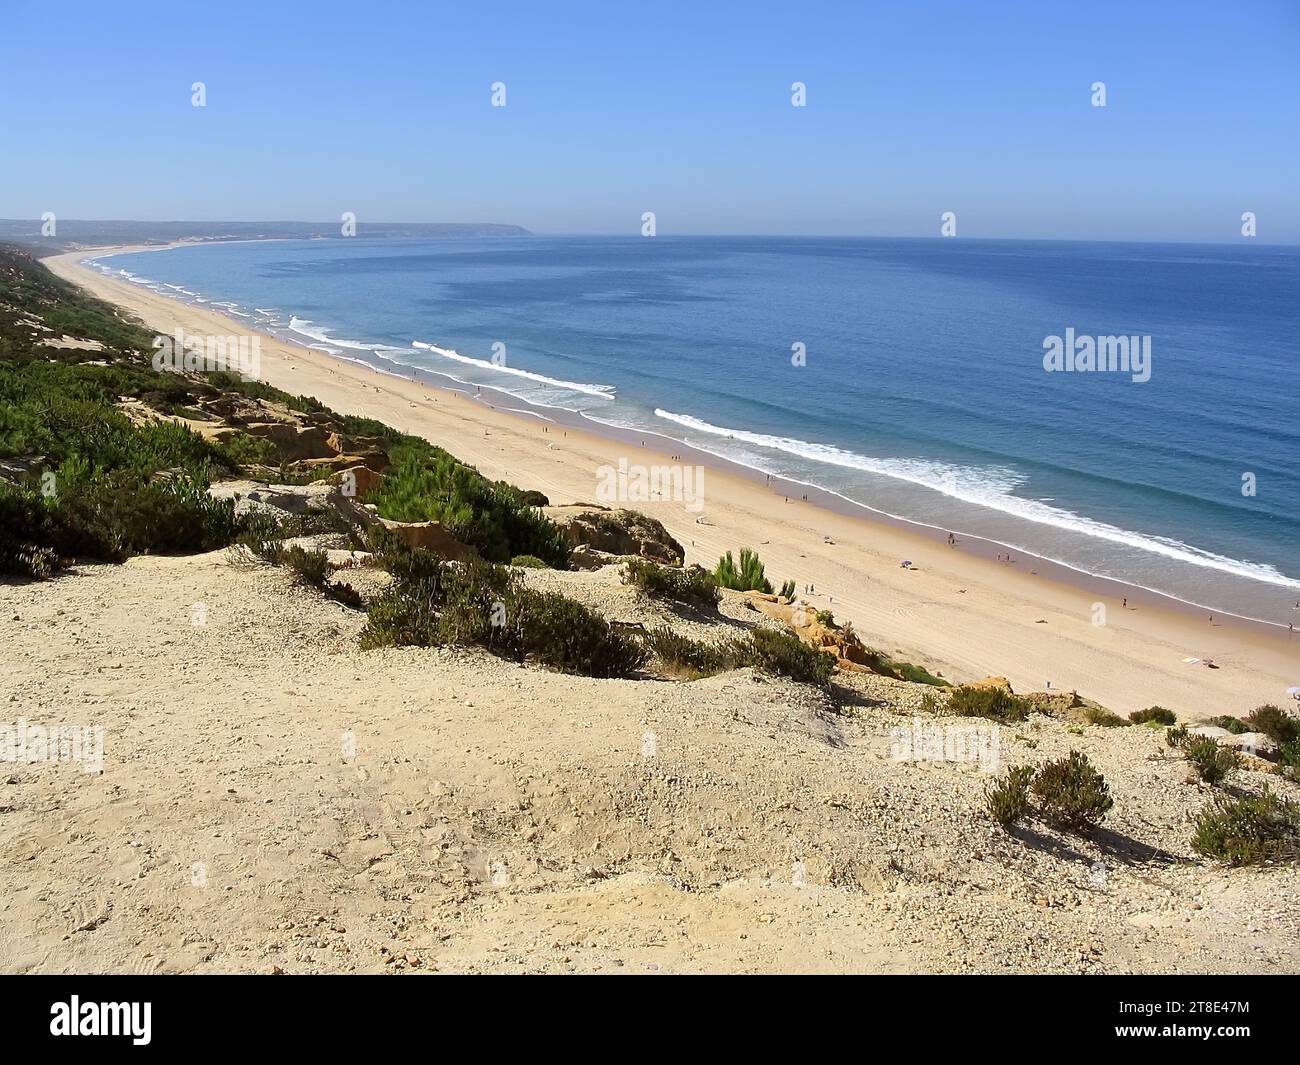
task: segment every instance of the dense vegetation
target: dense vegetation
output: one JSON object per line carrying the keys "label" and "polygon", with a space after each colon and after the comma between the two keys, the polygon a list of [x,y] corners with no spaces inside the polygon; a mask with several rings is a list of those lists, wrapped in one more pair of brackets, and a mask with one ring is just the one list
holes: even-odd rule
{"label": "dense vegetation", "polygon": [[476,548],[486,560],[506,564],[518,556],[532,556],[555,568],[568,567],[571,548],[561,528],[534,509],[547,501],[535,493],[526,493],[504,482],[493,482],[445,451],[420,439],[406,438],[389,452],[392,464],[380,486],[367,498],[384,518],[405,522],[438,521],[456,538]]}
{"label": "dense vegetation", "polygon": [[[119,561],[138,553],[179,553],[208,550],[231,542],[241,530],[230,503],[211,500],[205,492],[212,478],[252,463],[281,466],[281,481],[304,480],[321,474],[288,471],[277,446],[262,438],[239,434],[218,445],[176,422],[127,417],[120,404],[133,399],[155,414],[204,418],[194,404],[227,393],[277,403],[300,413],[325,413],[349,435],[374,439],[395,462],[376,500],[383,515],[405,521],[438,520],[491,561],[509,562],[515,556],[533,556],[552,566],[567,566],[570,548],[561,530],[534,509],[546,499],[488,479],[422,439],[406,436],[373,419],[337,415],[310,397],[296,396],[225,371],[197,375],[156,372],[151,365],[153,333],[53,275],[20,250],[0,247],[0,462],[10,467],[0,482],[0,572],[47,577],[73,558]],[[62,348],[47,342],[66,335],[100,346]]]}
{"label": "dense vegetation", "polygon": [[[209,550],[231,541],[239,529],[231,504],[212,500],[206,492],[212,468],[231,464],[223,451],[183,426],[167,422],[134,423],[117,408],[119,397],[138,398],[155,408],[186,401],[184,380],[154,372],[148,362],[151,334],[48,273],[21,252],[0,248],[0,460],[19,476],[0,482],[0,572],[39,577],[51,576],[72,556],[117,561],[138,553]],[[45,342],[63,335],[98,342],[100,349],[56,347]]]}

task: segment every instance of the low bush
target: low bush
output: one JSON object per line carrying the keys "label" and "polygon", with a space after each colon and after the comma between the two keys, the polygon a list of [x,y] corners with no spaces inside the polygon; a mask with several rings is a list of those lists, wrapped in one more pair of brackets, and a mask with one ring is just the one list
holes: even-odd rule
{"label": "low bush", "polygon": [[1087,707],[1084,712],[1084,718],[1088,723],[1103,727],[1110,727],[1125,726],[1129,724],[1125,719],[1102,707]]}
{"label": "low bush", "polygon": [[835,667],[834,655],[809,646],[792,633],[768,628],[756,628],[751,631],[750,638],[754,654],[754,664],[764,671],[789,677],[795,680],[827,687]]}
{"label": "low bush", "polygon": [[521,554],[512,558],[510,564],[512,567],[529,569],[546,569],[551,568],[544,560],[540,559],[533,555]]}
{"label": "low bush", "polygon": [[599,677],[627,676],[645,663],[649,653],[641,642],[613,630],[603,617],[565,595],[529,589],[511,569],[482,561],[446,562],[423,551],[401,550],[393,539],[379,538],[385,564],[395,578],[392,586],[372,604],[360,641],[363,648],[406,645],[427,646],[449,644],[482,646],[496,655],[516,661],[532,661],[564,672]]}
{"label": "low bush", "polygon": [[1002,778],[987,785],[984,792],[986,807],[991,817],[1005,829],[1009,829],[1028,816],[1031,811],[1029,788],[1036,771],[1033,766],[1011,767]]}
{"label": "low bush", "polygon": [[778,594],[783,598],[789,600],[793,600],[795,593],[795,582],[792,578],[784,582]]}
{"label": "low bush", "polygon": [[706,607],[715,607],[722,598],[716,579],[700,566],[694,565],[681,569],[660,565],[647,560],[630,558],[626,562],[620,576],[623,582],[632,586],[645,595],[678,603],[688,603]]}
{"label": "low bush", "polygon": [[1284,745],[1300,738],[1300,719],[1289,714],[1276,705],[1266,704],[1256,708],[1244,719],[1250,731],[1261,732],[1267,735],[1280,745]]}
{"label": "low bush", "polygon": [[1024,721],[1034,707],[1031,703],[1002,688],[978,688],[970,686],[960,686],[951,689],[947,705],[947,712],[959,716],[977,716],[999,721]]}
{"label": "low bush", "polygon": [[1251,726],[1245,721],[1240,718],[1227,715],[1220,715],[1209,719],[1206,723],[1213,726],[1222,728],[1234,734],[1243,734],[1251,730]]}
{"label": "low bush", "polygon": [[1135,724],[1145,724],[1153,726],[1171,726],[1177,724],[1177,717],[1171,710],[1158,706],[1153,706],[1133,712],[1129,715],[1129,721]]}
{"label": "low bush", "polygon": [[1221,747],[1211,738],[1194,738],[1185,745],[1186,756],[1197,772],[1201,780],[1216,787],[1239,763],[1238,753],[1230,748]]}
{"label": "low bush", "polygon": [[1217,795],[1205,806],[1197,817],[1191,843],[1196,853],[1236,866],[1283,860],[1294,860],[1300,853],[1300,806],[1275,794],[1266,787],[1258,797]]}
{"label": "low bush", "polygon": [[755,655],[749,639],[734,638],[713,642],[700,641],[677,633],[667,626],[658,626],[647,631],[643,638],[647,646],[670,673],[691,679],[710,676],[753,663]]}
{"label": "low bush", "polygon": [[1168,746],[1172,748],[1181,748],[1187,743],[1189,735],[1189,729],[1185,726],[1174,726],[1166,729],[1166,741]]}
{"label": "low bush", "polygon": [[1113,805],[1106,780],[1080,751],[1072,751],[1067,758],[1047,762],[1037,772],[1031,786],[1039,813],[1048,822],[1073,831],[1084,831],[1099,825]]}

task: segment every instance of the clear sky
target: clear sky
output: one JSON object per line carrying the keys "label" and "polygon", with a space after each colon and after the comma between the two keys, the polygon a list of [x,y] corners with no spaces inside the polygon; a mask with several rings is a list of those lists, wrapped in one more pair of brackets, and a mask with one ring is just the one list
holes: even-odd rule
{"label": "clear sky", "polygon": [[[660,235],[697,233],[938,235],[941,212],[956,212],[959,236],[1238,241],[1243,210],[1256,212],[1261,243],[1300,243],[1300,0],[1034,0],[1030,2],[623,2],[248,2],[184,3],[0,0],[4,58],[0,65],[0,217],[124,218],[154,220],[332,220],[351,210],[362,221],[486,221],[521,224],[539,232],[638,233],[644,211],[655,211]],[[807,107],[791,107],[791,84],[807,85]],[[207,107],[191,106],[191,84],[206,84]],[[506,84],[506,107],[491,106],[493,82]],[[1091,106],[1095,81],[1106,83],[1106,108]]]}

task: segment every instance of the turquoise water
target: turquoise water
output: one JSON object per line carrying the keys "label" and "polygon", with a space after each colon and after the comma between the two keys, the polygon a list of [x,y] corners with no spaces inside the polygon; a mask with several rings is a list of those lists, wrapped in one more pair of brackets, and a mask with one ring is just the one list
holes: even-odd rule
{"label": "turquoise water", "polygon": [[[390,369],[407,367],[510,393],[512,406],[544,417],[571,416],[675,439],[890,515],[976,536],[1205,606],[1283,624],[1300,618],[1300,496],[1300,314],[1300,249],[1252,245],[1157,245],[1055,242],[798,238],[583,238],[514,237],[426,241],[349,239],[215,244],[100,259],[100,268],[178,298],[215,304],[249,326]],[[1079,336],[1150,338],[1150,363],[1124,372],[1046,371],[1044,341]],[[1254,494],[1243,494],[1243,475],[1253,475]]]}

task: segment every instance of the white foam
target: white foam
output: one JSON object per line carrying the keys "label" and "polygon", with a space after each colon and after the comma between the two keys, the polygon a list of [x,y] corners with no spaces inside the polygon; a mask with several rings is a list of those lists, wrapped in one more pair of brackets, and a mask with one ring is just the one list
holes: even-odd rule
{"label": "white foam", "polygon": [[291,315],[289,328],[300,334],[311,338],[319,343],[357,350],[368,351],[372,350],[373,346],[352,340],[346,340],[331,336],[327,329],[317,329],[307,328],[314,324],[312,320],[302,319]]}
{"label": "white foam", "polygon": [[614,399],[616,395],[615,386],[608,385],[568,381],[505,365],[500,365],[489,360],[476,359],[462,354],[451,349],[447,349],[413,340],[412,347],[426,350],[445,358],[482,369],[526,379],[550,386],[584,393],[605,399]]}
{"label": "white foam", "polygon": [[1025,482],[1024,475],[1005,466],[965,467],[931,460],[869,457],[824,444],[721,427],[690,416],[657,409],[655,415],[688,429],[786,453],[816,462],[858,470],[915,484],[959,500],[1038,524],[1050,526],[1129,547],[1193,565],[1291,589],[1300,589],[1300,581],[1286,576],[1271,565],[1235,559],[1168,538],[1134,532],[1037,500],[1014,496],[1014,489]]}

